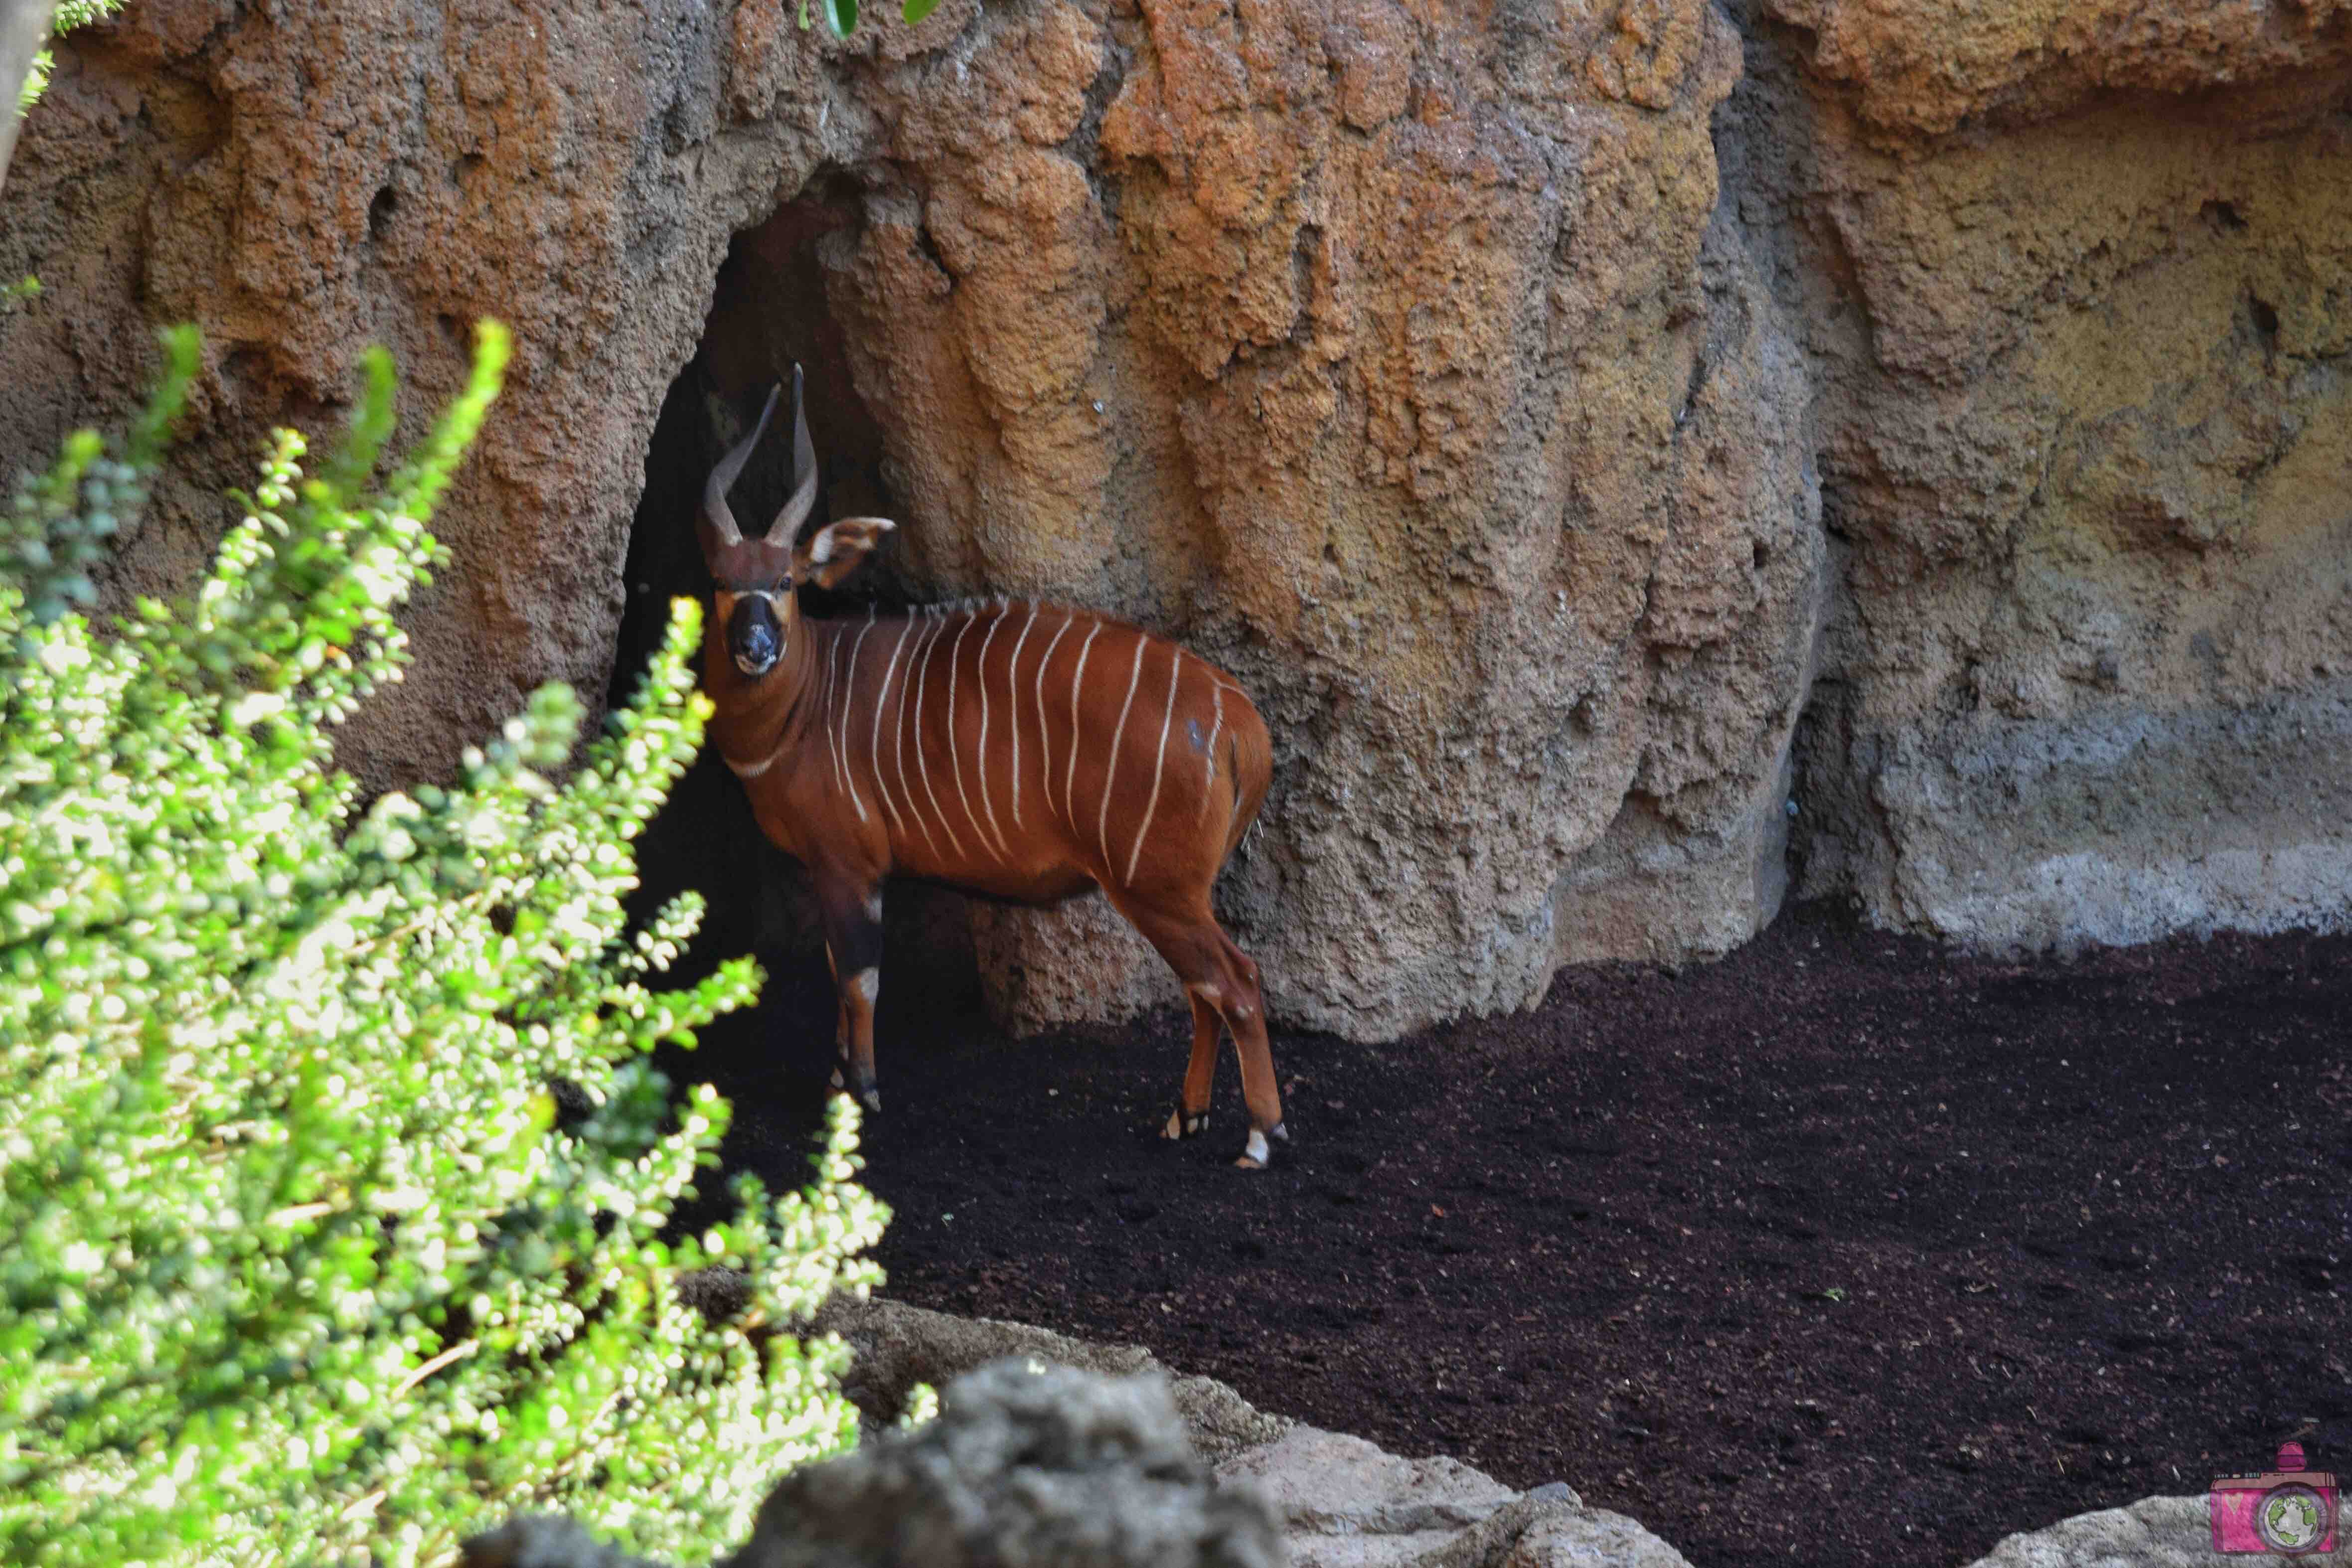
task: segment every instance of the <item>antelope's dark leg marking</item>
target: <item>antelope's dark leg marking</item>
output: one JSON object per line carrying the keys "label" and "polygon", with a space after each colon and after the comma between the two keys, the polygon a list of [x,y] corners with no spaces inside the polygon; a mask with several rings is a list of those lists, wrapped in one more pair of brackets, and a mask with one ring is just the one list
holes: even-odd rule
{"label": "antelope's dark leg marking", "polygon": [[845,1070],[849,1057],[852,1031],[849,1015],[845,1005],[841,1000],[839,975],[831,943],[827,941],[824,951],[829,973],[835,981],[836,992],[836,1046],[835,1061],[830,1076],[830,1087],[836,1091],[846,1091]]}
{"label": "antelope's dark leg marking", "polygon": [[828,955],[835,980],[843,1023],[841,1046],[842,1069],[849,1088],[870,1112],[881,1110],[874,1062],[874,1016],[879,991],[878,967],[882,951],[881,900],[879,885],[863,886],[848,876],[818,877],[817,881]]}
{"label": "antelope's dark leg marking", "polygon": [[1221,1023],[1213,1003],[1214,984],[1204,983],[1186,988],[1195,1027],[1191,1056],[1179,1105],[1163,1130],[1163,1138],[1177,1139],[1197,1135],[1206,1130]]}
{"label": "antelope's dark leg marking", "polygon": [[[1287,1139],[1265,1031],[1257,965],[1230,941],[1207,907],[1204,889],[1196,905],[1170,909],[1144,901],[1125,887],[1106,887],[1111,903],[1166,960],[1182,982],[1193,1005],[1196,1027],[1192,1066],[1188,1069],[1185,1110],[1192,1109],[1193,1075],[1202,1068],[1202,1006],[1212,1011],[1234,1037],[1251,1124],[1243,1152],[1234,1163],[1244,1169],[1265,1169],[1271,1158],[1270,1140]],[[1207,1034],[1209,1061],[1213,1064],[1214,1033]],[[1197,1101],[1204,1115],[1208,1096],[1203,1086]]]}

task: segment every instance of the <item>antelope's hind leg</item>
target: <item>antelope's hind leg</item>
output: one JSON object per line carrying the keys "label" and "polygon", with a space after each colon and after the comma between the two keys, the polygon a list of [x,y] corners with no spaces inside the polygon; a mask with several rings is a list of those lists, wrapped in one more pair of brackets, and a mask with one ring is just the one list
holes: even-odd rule
{"label": "antelope's hind leg", "polygon": [[1223,952],[1229,988],[1223,1013],[1234,1034],[1252,1127],[1237,1167],[1261,1170],[1270,1163],[1269,1139],[1288,1142],[1265,1020],[1258,966],[1213,922],[1211,929]]}
{"label": "antelope's hind leg", "polygon": [[1196,1108],[1204,1122],[1217,1039],[1213,1022],[1204,1022],[1203,1008],[1234,1035],[1251,1125],[1236,1167],[1263,1170],[1271,1161],[1271,1140],[1287,1140],[1265,1025],[1257,966],[1231,941],[1206,910],[1188,916],[1171,915],[1140,904],[1130,897],[1114,894],[1113,902],[1178,973],[1194,1007],[1195,1039],[1181,1110],[1189,1123]]}
{"label": "antelope's hind leg", "polygon": [[1178,1109],[1172,1111],[1161,1135],[1171,1140],[1196,1135],[1206,1130],[1221,1022],[1216,1011],[1195,986],[1186,987],[1194,1026],[1192,1052]]}
{"label": "antelope's hind leg", "polygon": [[853,1092],[870,1113],[882,1110],[874,1063],[874,1017],[879,993],[879,962],[882,951],[881,897],[878,885],[866,889],[821,879],[818,890],[825,931],[827,959],[835,978],[839,1005],[836,1042],[839,1062],[833,1079],[834,1087]]}

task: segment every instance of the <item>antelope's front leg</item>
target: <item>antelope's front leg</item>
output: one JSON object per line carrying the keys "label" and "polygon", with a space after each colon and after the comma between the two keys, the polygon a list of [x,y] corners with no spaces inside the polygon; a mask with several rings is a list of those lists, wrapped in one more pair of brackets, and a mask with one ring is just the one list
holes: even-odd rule
{"label": "antelope's front leg", "polygon": [[819,885],[819,899],[823,910],[828,961],[834,973],[839,1003],[836,1040],[839,1063],[834,1083],[853,1091],[868,1111],[879,1113],[881,1107],[874,1064],[874,1017],[879,992],[879,963],[882,949],[882,900],[878,882],[863,888],[845,881]]}

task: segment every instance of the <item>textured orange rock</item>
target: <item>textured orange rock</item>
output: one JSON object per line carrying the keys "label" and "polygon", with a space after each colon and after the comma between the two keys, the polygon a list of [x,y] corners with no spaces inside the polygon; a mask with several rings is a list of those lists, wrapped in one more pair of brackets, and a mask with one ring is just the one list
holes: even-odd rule
{"label": "textured orange rock", "polygon": [[[765,375],[781,343],[818,342],[819,420],[873,447],[850,483],[902,519],[884,581],[918,596],[1042,593],[1099,605],[1188,641],[1244,678],[1278,736],[1276,789],[1222,894],[1284,1017],[1360,1037],[1533,1000],[1565,959],[1704,955],[1742,941],[1780,900],[1792,792],[1812,889],[1854,894],[1875,918],[1991,942],[2342,915],[2321,898],[2352,660],[2340,496],[2347,319],[2346,19],[2336,4],[1938,7],[1885,0],[1612,0],[1587,8],[1370,0],[952,0],[912,30],[884,16],[843,45],[772,5],[624,11],[365,1],[324,14],[173,5],[76,38],[0,199],[0,274],[39,270],[50,293],[0,330],[0,458],[28,459],[70,422],[118,414],[144,376],[150,323],[191,316],[211,335],[189,478],[126,562],[123,587],[183,582],[225,521],[204,488],[236,482],[267,425],[331,413],[361,343],[389,341],[425,402],[453,386],[475,315],[513,321],[525,352],[445,521],[456,559],[415,614],[415,676],[350,736],[345,757],[373,781],[433,772],[541,678],[603,687],[656,410],[689,360],[729,390]],[[1085,911],[974,917],[997,1005],[1016,1023],[1115,1009],[1171,994],[1120,926]],[[2228,823],[2226,875],[2195,860],[2206,812]],[[1790,738],[1811,700],[1801,784]]]}
{"label": "textured orange rock", "polygon": [[[1772,5],[1772,13],[1816,30],[1757,49],[1734,121],[1759,213],[1789,236],[1823,389],[1824,468],[1837,529],[1850,542],[1808,754],[1806,881],[1817,892],[1853,892],[1874,919],[1996,945],[2140,940],[2173,930],[2343,923],[2352,904],[2352,520],[2345,468],[2352,400],[2341,371],[2352,341],[2352,142],[2336,111],[2352,85],[2352,20],[2337,5],[1996,6],[1961,26],[1937,7]],[[1933,136],[1969,113],[1990,117],[2000,132]]]}
{"label": "textured orange rock", "polygon": [[2230,107],[2241,125],[2260,104],[2284,109],[2301,100],[2303,119],[2341,89],[2333,79],[2352,58],[2352,8],[2339,0],[2192,0],[2158,5],[2140,0],[2030,0],[1956,8],[1942,0],[1764,0],[1772,17],[1808,31],[1810,63],[1823,76],[1859,89],[1857,108],[1866,121],[1895,131],[1941,134],[1985,114],[2011,121],[2047,118],[2096,95],[2124,91],[2189,95],[2262,84],[2264,90]]}
{"label": "textured orange rock", "polygon": [[156,589],[184,581],[227,520],[209,488],[244,482],[267,426],[291,418],[323,435],[348,397],[356,352],[372,340],[394,348],[419,410],[457,385],[474,318],[493,313],[514,325],[520,347],[509,392],[441,519],[455,559],[407,620],[419,657],[406,686],[348,734],[344,758],[377,781],[442,768],[541,679],[559,677],[601,691],[620,602],[618,567],[650,426],[669,374],[691,345],[729,227],[757,216],[785,168],[790,133],[778,127],[675,152],[666,143],[709,105],[665,100],[670,68],[698,47],[708,79],[712,38],[681,38],[642,12],[619,24],[586,7],[414,6],[392,0],[278,15],[219,5],[144,7],[76,42],[4,196],[8,258],[55,287],[49,304],[1,328],[9,384],[0,399],[11,461],[38,453],[66,425],[122,408],[148,373],[150,323],[194,319],[207,333],[189,487],[171,495],[126,563],[127,584]]}
{"label": "textured orange rock", "polygon": [[[1737,75],[1736,38],[1703,5],[1578,35],[1502,36],[1485,21],[1370,2],[1349,5],[1153,4],[1100,14],[1054,6],[982,16],[971,51],[859,80],[860,104],[888,130],[889,169],[861,235],[827,246],[827,292],[866,405],[885,410],[886,463],[912,505],[902,560],[928,591],[1067,594],[1177,632],[1242,673],[1275,721],[1284,754],[1275,805],[1224,891],[1289,1016],[1365,1036],[1461,1009],[1524,1005],[1564,956],[1722,951],[1777,906],[1786,748],[1817,613],[1822,545],[1803,465],[1801,368],[1731,231],[1705,246],[1717,198],[1706,117]],[[1117,923],[1084,909],[1047,916],[980,910],[974,932],[1001,1012],[1034,1021],[1159,999],[1166,979]]]}
{"label": "textured orange rock", "polygon": [[[1738,76],[1738,39],[1699,0],[1644,1],[1569,26],[1383,0],[948,7],[911,33],[886,21],[845,47],[748,5],[707,19],[375,4],[356,12],[136,19],[77,48],[9,203],[7,253],[62,287],[5,342],[14,385],[76,389],[9,405],[17,451],[37,451],[65,416],[121,407],[141,375],[140,323],[190,314],[211,333],[197,474],[226,481],[268,422],[335,405],[358,345],[388,338],[428,396],[454,377],[466,321],[499,313],[527,345],[509,393],[446,517],[457,560],[416,616],[417,675],[345,748],[366,777],[429,771],[541,677],[600,684],[617,613],[619,561],[656,406],[691,352],[726,242],[826,168],[854,171],[856,221],[818,242],[827,304],[906,529],[895,571],[917,593],[1048,592],[1111,608],[1191,640],[1244,674],[1283,734],[1279,795],[1225,893],[1287,1016],[1363,1036],[1536,998],[1564,955],[1719,951],[1768,918],[1778,898],[1782,777],[1819,598],[1821,548],[1801,447],[1802,374],[1736,232],[1718,225],[1707,117]],[[1081,912],[981,919],[975,932],[1006,1011],[1022,1021],[1155,996],[1164,982]],[[149,586],[184,575],[217,515],[181,495],[127,568]],[[1025,984],[1072,939],[1096,957],[1073,992]],[[712,360],[745,359],[738,321]]]}

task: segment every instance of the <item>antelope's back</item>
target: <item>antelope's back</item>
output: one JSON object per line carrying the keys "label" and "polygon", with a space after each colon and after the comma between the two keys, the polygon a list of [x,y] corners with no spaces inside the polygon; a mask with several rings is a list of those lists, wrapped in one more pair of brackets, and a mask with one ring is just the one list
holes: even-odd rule
{"label": "antelope's back", "polygon": [[1268,785],[1271,748],[1264,722],[1240,684],[1221,668],[1170,640],[1073,605],[1004,600],[946,606],[836,628],[824,678],[848,783],[870,783],[892,825],[891,839],[901,864],[919,873],[993,885],[1003,873],[1073,863],[1110,886],[1210,880],[1254,817]]}

